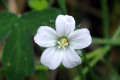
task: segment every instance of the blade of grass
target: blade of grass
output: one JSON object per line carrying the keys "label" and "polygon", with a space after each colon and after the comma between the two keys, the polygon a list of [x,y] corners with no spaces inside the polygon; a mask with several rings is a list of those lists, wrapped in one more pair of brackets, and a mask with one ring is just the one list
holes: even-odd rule
{"label": "blade of grass", "polygon": [[120,27],[119,25],[116,31],[111,40],[109,39],[103,39],[97,38],[93,38],[93,43],[100,44],[113,45],[120,45],[120,40],[116,40],[118,39],[116,38],[120,36]]}
{"label": "blade of grass", "polygon": [[86,58],[89,60],[93,58],[94,57],[95,57],[100,54],[100,52],[104,50],[104,48],[102,47],[99,48],[91,52],[87,53]]}
{"label": "blade of grass", "polygon": [[[110,46],[106,46],[102,48],[104,49],[100,51],[99,54],[100,55],[98,55],[89,63],[91,68],[92,67],[105,55],[108,51],[109,51],[111,47]],[[86,74],[87,73],[89,69],[86,67],[85,67],[83,71],[83,74]]]}
{"label": "blade of grass", "polygon": [[97,38],[93,38],[93,43],[98,44],[113,45],[120,45],[120,40],[113,40],[115,41],[108,39],[103,39]]}
{"label": "blade of grass", "polygon": [[[112,47],[108,45],[104,47],[103,46],[103,50],[99,51],[98,55],[95,56],[97,57],[93,56],[94,58],[90,63],[90,67],[93,67],[100,59],[104,57],[105,54],[106,56],[106,54],[111,48]],[[119,37],[120,33],[120,26],[119,26],[116,31],[112,37],[111,41],[112,40],[115,40]],[[83,74],[86,74],[88,72],[88,68],[86,66],[83,71]],[[93,53],[92,52],[92,54],[93,54]],[[95,54],[95,53],[94,52],[94,54]]]}
{"label": "blade of grass", "polygon": [[[87,59],[90,59],[100,54],[99,52],[103,50],[103,47],[102,47],[100,48],[99,48],[94,51],[90,52],[86,55]],[[115,42],[116,40],[120,35],[120,26],[119,26],[116,31],[115,33],[110,41],[111,41]],[[118,43],[119,45],[120,43],[120,42]],[[113,45],[114,45],[114,44],[113,43]]]}
{"label": "blade of grass", "polygon": [[[112,66],[111,64],[108,64],[108,62],[105,59],[102,59],[102,61],[106,66],[108,69],[111,75],[112,75],[112,78],[114,78],[114,80],[120,80],[120,76],[117,72]],[[112,80],[113,80],[113,79]]]}
{"label": "blade of grass", "polygon": [[109,14],[107,4],[107,0],[101,0],[101,4],[102,14],[102,18],[103,26],[104,36],[105,38],[109,38]]}
{"label": "blade of grass", "polygon": [[118,27],[112,38],[113,42],[114,41],[120,36],[120,26],[118,26]]}
{"label": "blade of grass", "polygon": [[100,77],[101,75],[101,80],[110,80],[108,76],[106,76],[102,70],[101,70],[99,66],[97,66],[93,69],[95,69],[99,75]]}

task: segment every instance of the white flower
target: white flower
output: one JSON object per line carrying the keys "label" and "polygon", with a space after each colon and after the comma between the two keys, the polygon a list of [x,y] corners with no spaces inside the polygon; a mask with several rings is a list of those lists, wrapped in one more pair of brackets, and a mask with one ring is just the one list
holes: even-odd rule
{"label": "white flower", "polygon": [[82,49],[90,45],[92,41],[91,36],[89,30],[85,28],[76,30],[77,31],[73,31],[75,30],[75,21],[73,17],[72,16],[64,15],[58,15],[58,18],[57,16],[55,24],[56,26],[56,31],[50,27],[48,26],[40,26],[40,27],[37,32],[37,33],[34,38],[34,40],[38,45],[43,47],[47,47],[47,48],[43,53],[40,60],[42,64],[47,66],[51,69],[56,69],[60,64],[61,62],[65,67],[70,68],[74,68],[72,67],[76,66],[82,62],[81,59],[75,50],[76,49]]}

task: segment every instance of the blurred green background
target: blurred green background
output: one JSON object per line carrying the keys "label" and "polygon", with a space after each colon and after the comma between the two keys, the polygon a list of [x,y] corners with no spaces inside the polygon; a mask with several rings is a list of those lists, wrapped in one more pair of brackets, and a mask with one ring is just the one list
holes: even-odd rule
{"label": "blurred green background", "polygon": [[[0,80],[120,80],[120,0],[0,0]],[[76,29],[84,28],[88,28],[90,30],[92,37],[93,42],[92,43],[89,47],[82,50],[82,64],[75,67],[71,69],[66,68],[61,65],[55,70],[51,70],[41,64],[39,60],[44,48],[40,48],[33,40],[34,35],[36,34],[37,30],[40,25],[46,25],[55,28],[54,25],[56,17],[56,16],[60,14],[66,14],[71,15],[75,18],[76,22]],[[79,50],[78,53],[79,55]]]}

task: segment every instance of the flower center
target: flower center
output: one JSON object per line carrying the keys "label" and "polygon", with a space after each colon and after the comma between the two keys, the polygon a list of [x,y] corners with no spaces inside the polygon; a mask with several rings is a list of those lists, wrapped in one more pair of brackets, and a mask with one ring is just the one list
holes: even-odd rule
{"label": "flower center", "polygon": [[65,48],[68,44],[68,42],[66,38],[61,38],[58,42],[57,40],[58,46],[59,44],[58,48],[62,48],[65,49]]}

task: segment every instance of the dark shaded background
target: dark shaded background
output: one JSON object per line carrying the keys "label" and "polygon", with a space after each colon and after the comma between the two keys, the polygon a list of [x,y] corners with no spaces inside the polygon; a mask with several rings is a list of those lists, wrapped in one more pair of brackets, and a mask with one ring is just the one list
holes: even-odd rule
{"label": "dark shaded background", "polygon": [[[68,14],[73,16],[74,17],[76,21],[76,26],[78,27],[77,25],[80,25],[80,28],[88,28],[90,31],[93,38],[98,38],[103,41],[101,41],[101,43],[94,41],[93,42],[88,48],[84,49],[84,53],[89,53],[87,52],[93,51],[100,47],[102,47],[106,45],[111,45],[111,50],[100,60],[97,63],[94,67],[90,67],[92,71],[87,71],[89,72],[85,75],[81,75],[80,67],[81,68],[83,69],[86,65],[83,58],[83,64],[72,69],[67,69],[63,67],[60,67],[56,70],[52,71],[47,69],[45,70],[36,70],[35,74],[32,76],[26,76],[25,80],[83,80],[120,80],[120,46],[118,45],[112,44],[112,45],[108,42],[111,41],[111,38],[117,29],[120,23],[120,0],[106,0],[105,6],[101,3],[105,1],[103,0],[66,0],[66,5]],[[6,2],[9,7],[8,6],[10,12],[17,14],[22,14],[28,12],[32,10],[29,6],[27,2],[29,0],[16,0],[16,6],[14,6],[14,2],[12,5],[12,0],[6,0]],[[39,63],[37,61],[41,55],[42,53],[42,51],[37,44],[34,43],[34,40],[33,42],[35,54],[35,63]],[[50,5],[50,7],[59,8],[60,8],[58,3],[57,0],[48,0],[48,2]],[[0,80],[6,80],[6,77],[4,71],[1,70],[0,76]],[[105,36],[105,32],[104,25],[105,25],[107,24],[109,28],[107,32],[108,32],[109,35],[107,39]],[[2,51],[4,43],[4,40],[0,45],[0,58],[2,55]],[[5,5],[4,7],[3,3],[0,3],[0,12],[1,12],[5,10]],[[0,67],[3,67],[2,64],[3,63],[0,63]],[[118,38],[119,42],[120,40],[120,35]],[[31,36],[32,41],[33,40],[33,36]],[[104,15],[107,14],[107,17]],[[105,10],[104,12],[104,8],[106,8]],[[105,43],[104,41],[105,39],[106,41]],[[81,76],[82,78],[78,77]],[[89,65],[89,60],[88,63]],[[105,22],[106,21],[108,22]]]}

